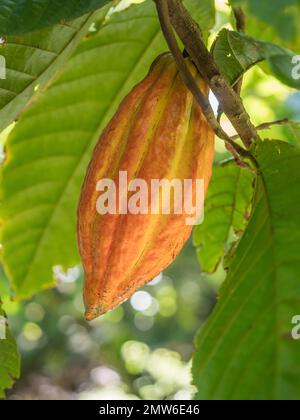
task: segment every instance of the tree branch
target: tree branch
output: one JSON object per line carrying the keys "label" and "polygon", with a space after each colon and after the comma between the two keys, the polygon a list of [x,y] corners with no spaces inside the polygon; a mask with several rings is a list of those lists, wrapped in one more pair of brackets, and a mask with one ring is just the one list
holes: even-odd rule
{"label": "tree branch", "polygon": [[[283,119],[277,120],[276,121],[268,122],[256,126],[256,130],[259,131],[270,129],[272,127],[276,125],[285,125],[290,126],[291,121],[287,118]],[[240,138],[239,135],[235,135],[231,137],[231,140],[235,140]]]}
{"label": "tree branch", "polygon": [[244,107],[240,98],[225,79],[217,67],[211,55],[207,49],[201,37],[201,32],[198,26],[191,17],[180,0],[164,0],[168,3],[170,16],[172,24],[201,75],[207,83],[221,104],[224,111],[239,135],[246,147],[250,147],[251,143],[259,137]]}
{"label": "tree branch", "polygon": [[207,99],[201,91],[189,69],[179,47],[170,21],[168,5],[166,0],[155,0],[155,1],[162,30],[171,52],[176,63],[182,79],[188,88],[193,94],[200,106],[204,115],[217,136],[230,144],[233,149],[237,148],[236,152],[245,154],[244,148],[241,152],[240,146],[235,144],[223,129],[216,119],[212,107]]}
{"label": "tree branch", "polygon": [[246,17],[241,7],[233,7],[233,11],[236,23],[236,30],[239,32],[245,32],[246,26]]}

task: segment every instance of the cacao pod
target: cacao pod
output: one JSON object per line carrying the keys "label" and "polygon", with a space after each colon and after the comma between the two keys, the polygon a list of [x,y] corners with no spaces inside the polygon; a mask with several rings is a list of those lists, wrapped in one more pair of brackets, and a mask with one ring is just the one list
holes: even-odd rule
{"label": "cacao pod", "polygon": [[[154,278],[174,260],[191,234],[192,226],[186,224],[186,214],[152,214],[101,214],[96,210],[99,194],[96,187],[100,179],[114,179],[117,190],[121,171],[127,171],[128,182],[136,178],[143,179],[149,186],[152,179],[190,179],[194,182],[198,179],[203,179],[206,191],[211,176],[214,151],[214,134],[207,122],[199,106],[183,82],[171,55],[163,54],[153,64],[147,77],[133,89],[122,102],[117,112],[103,132],[93,154],[83,186],[78,211],[78,235],[79,249],[85,271],[84,299],[86,310],[86,319],[91,320],[113,308],[133,294],[138,288]],[[190,59],[185,59],[203,94],[208,95],[208,88],[201,79]],[[161,204],[161,190],[155,198]]]}

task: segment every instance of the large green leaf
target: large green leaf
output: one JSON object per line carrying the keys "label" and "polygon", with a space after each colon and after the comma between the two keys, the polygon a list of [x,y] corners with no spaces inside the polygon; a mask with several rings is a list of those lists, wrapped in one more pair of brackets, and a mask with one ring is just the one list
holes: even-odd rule
{"label": "large green leaf", "polygon": [[10,388],[13,384],[14,380],[18,379],[20,374],[20,359],[17,348],[15,340],[12,335],[10,330],[7,325],[7,320],[4,312],[1,305],[1,299],[0,302],[0,398],[4,398],[4,390]]}
{"label": "large green leaf", "polygon": [[252,38],[241,33],[230,31],[223,29],[220,33],[213,47],[213,52],[215,60],[222,71],[232,85],[250,68],[261,61],[266,60],[270,71],[280,80],[284,83],[293,88],[300,89],[300,78],[295,75],[297,62],[293,60],[296,55],[296,53],[273,44],[264,42],[260,40]]}
{"label": "large green leaf", "polygon": [[197,350],[193,364],[193,373],[194,381],[198,388],[198,399],[300,399],[300,342],[292,339],[292,319],[300,312],[300,258],[299,254],[300,240],[300,198],[299,193],[300,171],[300,150],[286,143],[278,141],[259,142],[252,150],[258,163],[259,171],[253,214],[235,255],[231,262],[227,278],[221,290],[219,302],[212,316],[199,335],[197,341]]}
{"label": "large green leaf", "polygon": [[22,34],[34,31],[52,25],[76,18],[103,6],[111,0],[21,0],[1,0],[0,7],[0,35],[5,36],[13,34]]}
{"label": "large green leaf", "polygon": [[12,122],[19,114],[38,88],[38,92],[62,65],[74,50],[82,38],[87,32],[91,24],[96,17],[96,12],[78,19],[67,24],[63,24],[57,25],[52,28],[22,36],[8,36],[5,43],[0,50],[1,56],[5,59],[6,65],[6,78],[0,80],[0,131]]}
{"label": "large green leaf", "polygon": [[251,201],[253,194],[253,185],[254,177],[250,171],[241,168],[231,161],[224,163],[214,167],[213,175],[205,202],[205,215],[204,222],[200,225],[195,227],[193,236],[194,244],[197,248],[198,257],[202,270],[206,272],[214,272],[220,260],[225,254],[230,239],[236,239],[234,234],[238,235],[245,229],[247,221]]}
{"label": "large green leaf", "polygon": [[230,3],[234,6],[242,6],[247,18],[247,33],[253,36],[261,38],[267,41],[275,42],[286,47],[296,49],[300,48],[300,29],[299,25],[300,15],[300,5],[299,0],[230,0]]}

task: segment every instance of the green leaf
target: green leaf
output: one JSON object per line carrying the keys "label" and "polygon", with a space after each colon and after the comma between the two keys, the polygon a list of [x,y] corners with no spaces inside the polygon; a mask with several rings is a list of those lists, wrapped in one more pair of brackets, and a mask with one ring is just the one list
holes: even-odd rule
{"label": "green leaf", "polygon": [[241,168],[231,161],[224,164],[219,165],[214,168],[212,180],[210,184],[205,203],[205,215],[204,222],[200,225],[195,227],[193,237],[194,244],[197,248],[199,262],[203,271],[211,273],[215,271],[221,258],[223,257],[228,247],[230,236],[238,235],[245,230],[247,222],[248,214],[253,193],[253,186],[254,176],[250,171]]}
{"label": "green leaf", "polygon": [[1,299],[0,302],[0,398],[5,397],[4,390],[10,388],[15,380],[19,378],[20,374],[20,359],[15,340],[13,337],[11,332],[7,325],[7,320],[1,304]]}
{"label": "green leaf", "polygon": [[0,81],[0,131],[10,124],[20,113],[28,102],[38,89],[39,92],[63,64],[70,55],[87,32],[92,22],[96,19],[97,13],[93,13],[66,24],[57,25],[49,29],[23,36],[8,36],[5,43],[0,50],[0,54],[4,58],[6,65],[6,78]]}
{"label": "green leaf", "polygon": [[6,277],[2,266],[0,264],[0,295],[4,301],[5,298],[10,296],[9,289],[9,283],[7,278]]}
{"label": "green leaf", "polygon": [[261,38],[267,41],[278,43],[286,47],[296,49],[300,48],[300,29],[299,25],[300,15],[300,7],[299,0],[230,0],[230,3],[234,6],[241,6],[246,14],[247,20],[247,33],[253,36]]}
{"label": "green leaf", "polygon": [[300,148],[300,122],[293,121],[289,121],[288,126],[289,129],[295,141],[295,145],[296,143]]}
{"label": "green leaf", "polygon": [[194,381],[198,388],[198,399],[272,399],[300,399],[300,342],[292,339],[292,319],[300,312],[300,259],[299,255],[300,237],[300,198],[299,193],[300,171],[300,150],[296,147],[280,141],[267,141],[256,144],[252,151],[258,163],[259,173],[252,216],[245,233],[231,262],[227,278],[221,289],[219,301],[213,314],[197,338],[197,350],[193,363],[193,373]]}
{"label": "green leaf", "polygon": [[293,88],[300,89],[300,68],[298,72],[296,66],[299,62],[294,59],[297,57],[295,53],[289,50],[281,48],[276,45],[252,38],[241,33],[230,31],[223,29],[220,33],[213,47],[213,54],[216,62],[230,83],[233,84],[250,68],[261,61],[266,60],[269,67],[270,72],[282,82]]}
{"label": "green leaf", "polygon": [[24,0],[2,0],[0,6],[0,31],[1,36],[5,36],[15,34],[22,34],[30,32],[69,20],[74,19],[99,8],[110,2],[110,0]]}

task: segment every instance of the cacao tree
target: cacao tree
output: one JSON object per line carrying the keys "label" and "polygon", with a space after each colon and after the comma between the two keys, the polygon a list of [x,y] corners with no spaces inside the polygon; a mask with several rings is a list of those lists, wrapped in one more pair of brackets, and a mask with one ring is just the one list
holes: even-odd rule
{"label": "cacao tree", "polygon": [[[220,280],[217,303],[196,337],[191,373],[197,400],[298,400],[300,396],[300,344],[297,321],[300,311],[300,201],[298,192],[300,177],[300,119],[298,115],[300,79],[299,2],[232,0],[227,4],[211,0],[65,1],[22,1],[1,1],[0,8],[0,118],[2,159],[1,168],[1,266],[0,287],[2,303],[0,309],[0,397],[5,398],[5,393],[20,376],[20,357],[9,321],[9,300],[21,302],[58,285],[57,266],[64,270],[82,265],[84,275],[83,294],[86,323],[122,304],[140,288],[158,276],[175,260],[188,240],[192,239],[201,272],[212,282],[217,272]],[[277,117],[271,121],[264,118],[264,110],[249,101],[249,91],[254,85],[259,91],[259,73],[271,84],[285,85],[290,98],[297,98],[295,111],[288,113],[278,94],[273,101],[271,92],[260,92]],[[189,210],[176,194],[176,185],[190,197]],[[163,189],[171,182],[167,205]],[[201,179],[202,197],[198,196],[195,189]],[[144,192],[155,186],[159,187],[146,196]],[[120,180],[125,172],[126,186]],[[7,277],[10,287],[3,287]]]}

